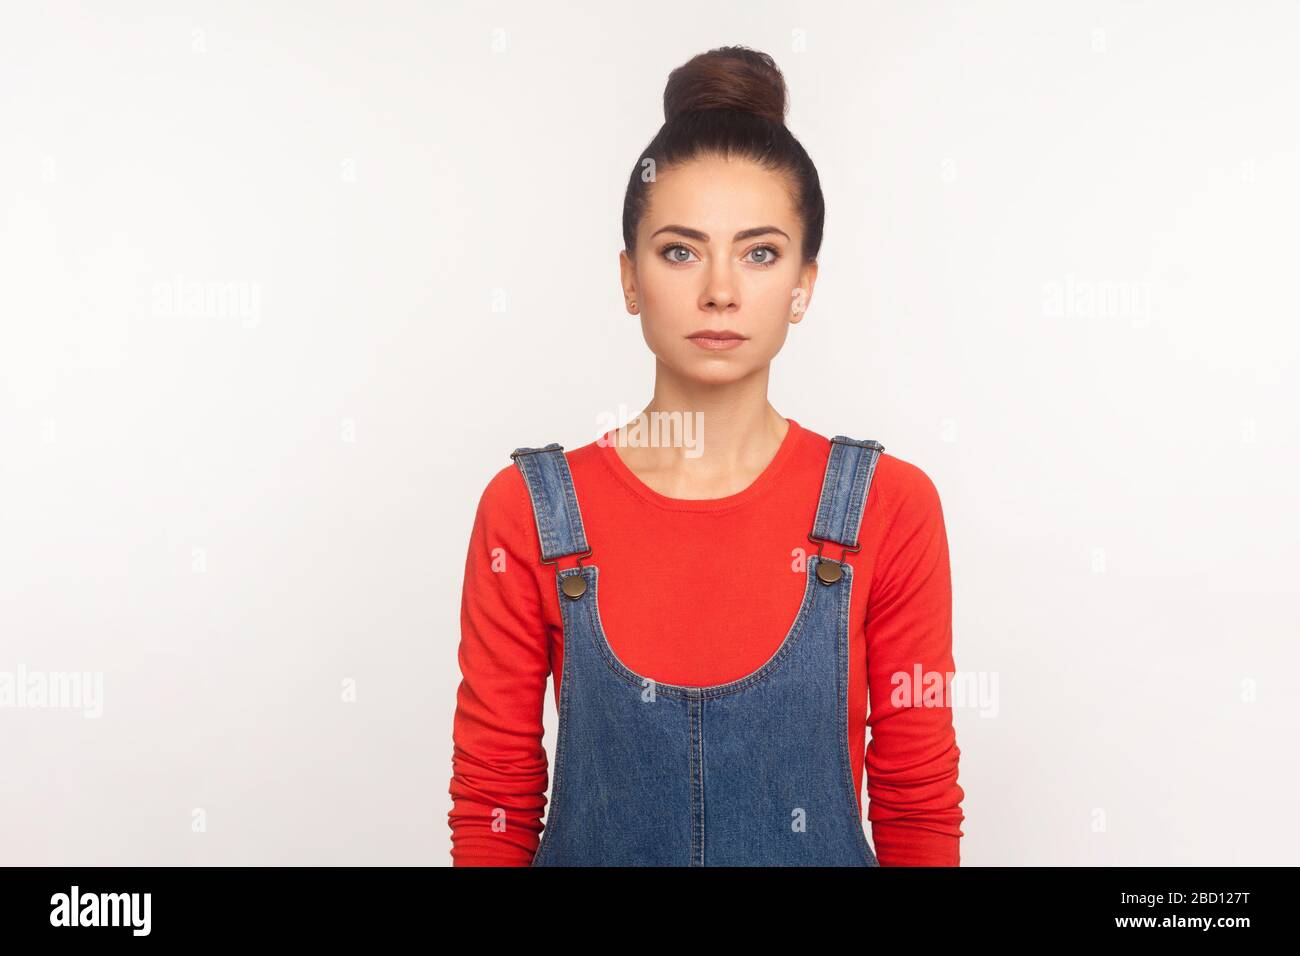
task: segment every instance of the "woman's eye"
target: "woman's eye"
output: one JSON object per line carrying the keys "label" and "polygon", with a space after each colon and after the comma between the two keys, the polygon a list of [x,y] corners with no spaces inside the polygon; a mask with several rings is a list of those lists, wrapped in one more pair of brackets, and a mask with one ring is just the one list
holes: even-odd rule
{"label": "woman's eye", "polygon": [[[670,262],[680,263],[690,261],[688,257],[692,255],[691,251],[687,247],[677,244],[673,244],[666,247],[661,254],[667,257]],[[685,253],[687,257],[677,257],[678,252]]]}
{"label": "woman's eye", "polygon": [[[773,246],[765,245],[754,248],[748,253],[747,257],[759,256],[755,258],[749,258],[748,261],[761,266],[768,266],[774,264],[781,256],[780,251]],[[661,251],[661,255],[671,262],[676,263],[685,263],[691,261],[694,257],[693,252],[685,246],[678,244],[670,244]]]}

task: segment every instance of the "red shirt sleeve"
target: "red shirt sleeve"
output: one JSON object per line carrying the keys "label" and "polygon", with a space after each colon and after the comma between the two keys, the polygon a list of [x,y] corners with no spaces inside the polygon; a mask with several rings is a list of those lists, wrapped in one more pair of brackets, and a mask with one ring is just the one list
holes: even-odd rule
{"label": "red shirt sleeve", "polygon": [[547,759],[543,743],[543,706],[550,669],[548,636],[538,578],[539,544],[527,487],[513,462],[490,481],[479,502],[466,558],[460,619],[461,635],[458,656],[461,673],[453,729],[453,774],[449,790],[453,801],[448,820],[452,833],[453,866],[529,866],[539,843],[547,782]]}
{"label": "red shirt sleeve", "polygon": [[[963,790],[957,783],[959,755],[948,692],[954,665],[952,648],[951,581],[947,536],[938,492],[930,478],[918,466],[896,459],[892,463],[903,475],[894,487],[898,500],[886,503],[896,511],[883,538],[869,597],[866,622],[870,739],[866,752],[867,788],[874,846],[881,865],[959,866]],[[931,683],[933,673],[941,675],[937,683]]]}

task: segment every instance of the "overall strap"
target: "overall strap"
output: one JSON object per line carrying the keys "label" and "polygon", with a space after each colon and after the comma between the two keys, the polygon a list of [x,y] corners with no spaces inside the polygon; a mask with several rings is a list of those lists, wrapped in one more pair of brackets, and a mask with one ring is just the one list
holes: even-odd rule
{"label": "overall strap", "polygon": [[518,447],[510,456],[519,468],[529,490],[544,563],[551,563],[563,555],[590,554],[570,470],[562,446],[555,442],[539,448]]}
{"label": "overall strap", "polygon": [[845,546],[846,551],[857,551],[859,530],[872,477],[880,454],[885,447],[876,440],[857,440],[841,435],[831,438],[831,446],[811,539],[829,541]]}

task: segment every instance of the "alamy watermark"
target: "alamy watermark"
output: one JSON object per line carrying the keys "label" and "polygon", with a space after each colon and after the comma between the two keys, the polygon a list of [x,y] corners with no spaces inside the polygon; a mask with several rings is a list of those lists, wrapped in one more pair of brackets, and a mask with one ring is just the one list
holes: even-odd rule
{"label": "alamy watermark", "polygon": [[1151,319],[1153,302],[1153,282],[1145,280],[1093,280],[1076,278],[1072,273],[1067,273],[1063,282],[1053,280],[1043,283],[1043,315],[1055,318],[1115,318],[1128,319],[1135,326],[1145,325]]}
{"label": "alamy watermark", "polygon": [[134,936],[148,936],[151,931],[151,892],[115,893],[83,893],[78,885],[74,884],[68,893],[57,893],[50,897],[51,909],[49,919],[50,925],[56,927],[130,927]]}
{"label": "alamy watermark", "polygon": [[260,283],[244,281],[210,281],[190,280],[178,275],[172,279],[155,282],[152,289],[152,312],[155,316],[173,318],[239,318],[244,328],[254,328],[260,324],[262,292]]}
{"label": "alamy watermark", "polygon": [[81,709],[85,718],[100,718],[103,713],[103,672],[54,672],[30,671],[21,663],[16,672],[0,671],[0,708]]}
{"label": "alamy watermark", "polygon": [[911,671],[896,671],[891,676],[890,704],[895,707],[909,707],[976,708],[982,717],[996,717],[998,712],[998,672],[925,671],[918,662]]}
{"label": "alamy watermark", "polygon": [[[704,413],[700,411],[690,412],[662,412],[658,411],[647,413],[643,411],[627,423],[625,436],[615,435],[612,440],[606,441],[603,434],[596,442],[602,446],[617,445],[624,447],[669,447],[685,449],[687,458],[696,458],[703,454],[704,428]],[[597,417],[599,426],[607,433],[618,428],[620,421],[626,419],[629,409],[620,403],[617,413],[600,413]]]}

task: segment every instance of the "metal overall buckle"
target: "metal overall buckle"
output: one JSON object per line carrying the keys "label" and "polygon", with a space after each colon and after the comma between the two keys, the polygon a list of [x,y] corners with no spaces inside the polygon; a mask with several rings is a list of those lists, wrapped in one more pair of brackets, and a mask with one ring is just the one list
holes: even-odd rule
{"label": "metal overall buckle", "polygon": [[822,551],[823,542],[829,542],[830,539],[816,537],[810,532],[807,539],[818,544],[816,557],[819,558],[816,568],[817,577],[823,584],[832,585],[841,579],[845,565],[844,559],[847,553],[855,553],[861,550],[861,544],[852,547],[844,546],[839,560],[823,558]]}
{"label": "metal overall buckle", "polygon": [[[587,587],[585,576],[578,574],[563,576],[561,588],[566,597],[576,600],[584,594]],[[577,569],[583,569],[582,559],[591,555],[592,550],[589,546],[585,552],[577,556]],[[557,565],[557,574],[559,557],[548,560],[543,559],[541,563]]]}

